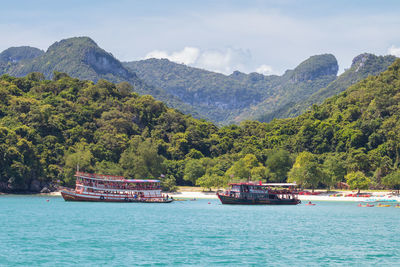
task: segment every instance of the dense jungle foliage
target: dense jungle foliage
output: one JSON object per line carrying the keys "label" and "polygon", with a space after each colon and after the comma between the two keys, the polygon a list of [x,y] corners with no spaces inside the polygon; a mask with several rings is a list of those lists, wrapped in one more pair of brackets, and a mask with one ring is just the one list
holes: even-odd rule
{"label": "dense jungle foliage", "polygon": [[62,73],[55,73],[52,80],[45,80],[41,73],[31,73],[22,79],[4,75],[0,79],[0,190],[16,192],[37,189],[34,185],[60,184],[70,186],[74,184],[73,174],[77,166],[83,171],[123,175],[134,178],[161,178],[165,189],[173,189],[175,185],[198,185],[205,188],[220,187],[233,180],[262,180],[272,182],[294,181],[307,187],[316,188],[328,188],[340,181],[347,181],[352,188],[398,188],[400,184],[399,164],[400,160],[400,60],[397,60],[387,71],[377,76],[371,76],[337,96],[330,98],[321,105],[314,105],[311,110],[296,118],[275,120],[269,123],[246,121],[239,126],[233,125],[218,128],[212,123],[185,115],[147,95],[141,96],[132,92],[132,86],[125,82],[114,84],[102,79],[95,83],[72,78]]}

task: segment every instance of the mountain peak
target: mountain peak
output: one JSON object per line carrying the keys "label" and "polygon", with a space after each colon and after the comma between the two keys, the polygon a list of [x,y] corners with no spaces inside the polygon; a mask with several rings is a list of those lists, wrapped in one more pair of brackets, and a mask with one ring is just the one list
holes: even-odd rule
{"label": "mountain peak", "polygon": [[44,51],[40,50],[40,49],[28,46],[21,46],[19,47],[11,47],[5,50],[1,53],[0,54],[0,61],[16,63],[22,60],[30,60],[35,58],[44,54]]}
{"label": "mountain peak", "polygon": [[[368,53],[364,53],[355,57],[352,62],[351,69],[352,69],[356,72],[360,71],[361,69],[370,68],[371,65],[376,65],[376,64],[380,65],[384,65],[385,69],[396,60],[396,57],[391,55],[383,56],[377,56],[373,54]],[[376,73],[371,73],[374,74],[378,74]]]}
{"label": "mountain peak", "polygon": [[351,69],[352,68],[357,68],[355,69],[356,73],[360,68],[362,68],[367,60],[372,57],[376,57],[375,55],[368,53],[364,53],[355,57],[352,61]]}
{"label": "mountain peak", "polygon": [[95,41],[88,37],[71,37],[73,38],[69,38],[61,40],[57,42],[56,42],[49,47],[47,51],[50,52],[53,50],[61,48],[76,47],[98,47],[98,46]]}
{"label": "mountain peak", "polygon": [[330,54],[324,54],[312,56],[306,60],[301,63],[300,65],[295,68],[292,74],[292,81],[297,82],[301,81],[314,80],[323,76],[336,76],[338,71],[338,63],[334,55]]}
{"label": "mountain peak", "polygon": [[127,69],[110,53],[101,48],[89,37],[73,37],[56,42],[49,47],[45,53],[42,51],[35,53],[40,55],[28,60],[24,61],[24,64],[15,64],[8,68],[4,67],[8,73],[17,76],[23,76],[31,72],[36,71],[43,73],[47,78],[51,78],[53,71],[64,72],[73,77],[97,82],[100,79],[107,79],[113,82],[129,81],[134,84],[142,83],[137,79],[136,74]]}

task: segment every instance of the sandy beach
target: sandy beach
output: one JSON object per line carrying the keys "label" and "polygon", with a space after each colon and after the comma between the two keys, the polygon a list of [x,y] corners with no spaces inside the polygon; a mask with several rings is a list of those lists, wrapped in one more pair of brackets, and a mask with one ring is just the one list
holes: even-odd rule
{"label": "sandy beach", "polygon": [[[324,192],[319,195],[298,195],[299,199],[303,201],[339,201],[358,202],[365,201],[365,200],[373,198],[381,200],[387,200],[394,199],[400,202],[400,196],[393,196],[388,192],[376,192],[370,193],[372,197],[343,197],[345,196],[337,197],[332,197],[333,192],[328,193]],[[216,192],[191,192],[184,191],[180,192],[169,193],[169,195],[177,199],[195,199],[217,199]],[[349,194],[352,192],[347,191],[336,191],[335,193]]]}
{"label": "sandy beach", "polygon": [[[373,192],[369,193],[372,197],[346,197],[342,196],[336,197],[330,196],[333,194],[341,194],[345,195],[348,194],[356,193],[356,191],[337,191],[333,192],[319,191],[322,193],[318,195],[298,195],[299,199],[303,201],[336,201],[357,202],[361,202],[370,199],[384,200],[382,201],[388,200],[400,202],[400,196],[393,196],[389,191]],[[167,194],[171,197],[178,199],[216,199],[218,198],[215,191],[203,191],[199,188],[191,187],[184,187],[180,188],[178,192],[165,192],[162,194]],[[60,191],[56,191],[51,193],[43,194],[39,194],[37,195],[50,196],[61,196]]]}

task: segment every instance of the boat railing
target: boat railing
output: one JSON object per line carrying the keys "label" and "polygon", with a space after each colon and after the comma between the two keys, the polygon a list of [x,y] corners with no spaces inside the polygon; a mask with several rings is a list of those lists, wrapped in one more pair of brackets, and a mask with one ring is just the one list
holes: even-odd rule
{"label": "boat railing", "polygon": [[118,176],[108,175],[96,174],[81,172],[76,172],[75,176],[77,177],[88,178],[92,178],[108,180],[123,180],[126,178],[123,176]]}

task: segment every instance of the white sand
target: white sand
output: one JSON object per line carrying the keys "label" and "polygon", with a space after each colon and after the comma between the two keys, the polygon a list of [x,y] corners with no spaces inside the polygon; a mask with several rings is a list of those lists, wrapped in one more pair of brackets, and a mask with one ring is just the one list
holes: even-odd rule
{"label": "white sand", "polygon": [[[334,193],[329,193],[324,192],[319,195],[298,195],[299,199],[303,201],[341,201],[360,202],[369,199],[365,197],[330,197],[330,195]],[[175,192],[170,194],[168,195],[178,199],[182,198],[185,199],[194,199],[192,198],[200,199],[217,199],[216,192]],[[396,197],[392,196],[387,192],[374,192],[370,198],[379,199],[395,199],[400,202],[400,197]],[[357,192],[351,192],[347,191],[342,193],[346,194],[355,193]],[[335,192],[336,194],[341,192]]]}
{"label": "white sand", "polygon": [[[329,193],[331,194],[324,193],[319,195],[299,195],[299,199],[303,201],[340,201],[357,202],[361,202],[369,199],[384,200],[396,200],[400,203],[400,197],[398,196],[393,196],[388,192],[373,192],[375,193],[370,193],[372,197],[334,197],[328,196],[333,193]],[[340,192],[338,193],[350,194],[351,192],[346,191],[348,192]],[[353,194],[357,192],[352,192]]]}
{"label": "white sand", "polygon": [[168,195],[173,197],[176,199],[184,198],[185,199],[216,199],[218,198],[215,192],[172,192],[174,193],[169,193]]}
{"label": "white sand", "polygon": [[[330,195],[334,193],[328,193],[324,192],[319,195],[300,195],[298,196],[300,200],[305,201],[340,201],[359,202],[367,200],[369,198],[361,197],[330,197]],[[188,192],[184,191],[182,192],[172,192],[168,193],[169,196],[178,199],[216,199],[218,198],[215,192]],[[370,198],[387,200],[388,199],[394,199],[400,202],[400,196],[391,196],[389,192],[374,192]],[[56,192],[52,192],[48,194],[41,194],[39,195],[57,196],[61,196],[61,192],[57,191]],[[334,192],[337,193],[348,194],[357,192],[352,192],[346,191],[344,192]],[[162,194],[167,194],[166,192]]]}

